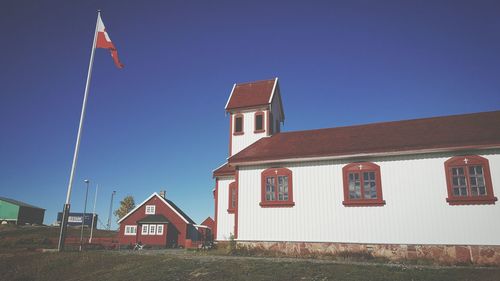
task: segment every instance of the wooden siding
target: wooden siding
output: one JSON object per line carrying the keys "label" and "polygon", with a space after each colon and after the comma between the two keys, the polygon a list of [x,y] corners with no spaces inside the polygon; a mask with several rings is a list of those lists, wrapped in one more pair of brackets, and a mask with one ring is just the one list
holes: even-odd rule
{"label": "wooden siding", "polygon": [[234,181],[234,178],[227,177],[219,179],[218,188],[218,192],[217,225],[217,240],[222,240],[220,241],[228,240],[231,234],[234,234],[234,214],[228,213],[229,188],[229,184]]}
{"label": "wooden siding", "polygon": [[281,130],[281,122],[284,118],[284,116],[282,116],[282,113],[280,101],[281,96],[277,93],[276,93],[273,98],[271,105],[271,111],[273,119],[271,121],[273,125],[273,134],[277,133],[276,132],[276,121],[277,119],[280,123],[280,132]]}
{"label": "wooden siding", "polygon": [[[269,166],[240,167],[239,179],[238,241],[287,241],[365,243],[394,244],[445,244],[468,245],[500,245],[500,226],[497,222],[500,215],[500,201],[493,205],[450,206],[446,201],[447,196],[444,162],[457,154],[441,153],[421,155],[388,157],[373,159],[359,159],[359,161],[370,161],[380,166],[383,195],[387,205],[375,207],[346,207],[341,203],[344,199],[342,179],[342,167],[351,162],[338,160],[298,163],[280,166],[293,170],[293,187],[295,206],[288,208],[263,208],[259,206],[261,198],[261,172]],[[500,197],[500,150],[490,150],[477,154],[488,159],[491,168],[493,187],[495,196]],[[227,210],[227,192],[219,193],[220,207],[219,216]]]}
{"label": "wooden siding", "polygon": [[[255,125],[255,113],[262,110],[253,110],[251,111],[242,112],[243,116],[243,130],[244,134],[240,135],[233,135],[235,121],[233,120],[233,126],[231,134],[232,134],[232,144],[231,142],[232,147],[231,151],[232,155],[237,153],[251,144],[263,137],[267,136],[267,132],[254,133]],[[265,125],[267,121],[267,117],[264,113],[263,124],[267,131],[267,129]],[[235,115],[230,115],[234,118]]]}

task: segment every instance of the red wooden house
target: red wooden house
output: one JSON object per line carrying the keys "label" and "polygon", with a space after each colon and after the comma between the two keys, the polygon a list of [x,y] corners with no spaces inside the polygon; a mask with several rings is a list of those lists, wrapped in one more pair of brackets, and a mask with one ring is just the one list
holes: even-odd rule
{"label": "red wooden house", "polygon": [[143,202],[118,221],[120,226],[118,236],[121,245],[134,245],[137,243],[155,247],[182,247],[187,248],[192,247],[194,241],[198,241],[200,236],[197,230],[197,226],[194,221],[190,218],[177,206],[172,201],[167,199],[155,192]]}
{"label": "red wooden house", "polygon": [[207,217],[201,224],[202,225],[198,226],[198,232],[200,233],[201,237],[200,239],[204,241],[203,242],[213,241],[213,232],[212,232],[214,228],[215,222],[211,217]]}

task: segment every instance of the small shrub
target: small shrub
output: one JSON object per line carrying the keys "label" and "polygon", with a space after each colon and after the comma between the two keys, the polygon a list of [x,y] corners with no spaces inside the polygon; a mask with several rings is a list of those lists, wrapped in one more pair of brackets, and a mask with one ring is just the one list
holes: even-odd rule
{"label": "small shrub", "polygon": [[236,242],[233,234],[231,232],[229,239],[229,243],[227,249],[227,253],[231,255],[236,254],[237,247],[237,243]]}

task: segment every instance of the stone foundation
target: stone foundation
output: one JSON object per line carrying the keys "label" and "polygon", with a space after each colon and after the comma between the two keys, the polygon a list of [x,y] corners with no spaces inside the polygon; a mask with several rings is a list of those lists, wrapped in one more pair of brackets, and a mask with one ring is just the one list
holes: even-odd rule
{"label": "stone foundation", "polygon": [[238,247],[250,250],[256,250],[280,253],[291,256],[307,256],[328,255],[347,256],[366,255],[374,257],[385,258],[393,261],[416,260],[426,260],[435,263],[445,265],[463,265],[467,264],[482,265],[493,265],[500,266],[500,246],[482,246],[474,245],[470,246],[448,245],[415,245],[393,244],[358,244],[315,242],[311,243],[307,242],[261,242],[239,241],[237,243]]}

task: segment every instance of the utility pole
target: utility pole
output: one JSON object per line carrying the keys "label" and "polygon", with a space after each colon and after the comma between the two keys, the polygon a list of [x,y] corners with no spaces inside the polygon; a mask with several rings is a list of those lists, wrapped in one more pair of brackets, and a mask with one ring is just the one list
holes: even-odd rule
{"label": "utility pole", "polygon": [[107,226],[107,230],[110,230],[111,228],[111,221],[112,209],[114,196],[116,193],[116,191],[113,191],[111,196],[111,200],[110,205],[108,219]]}

